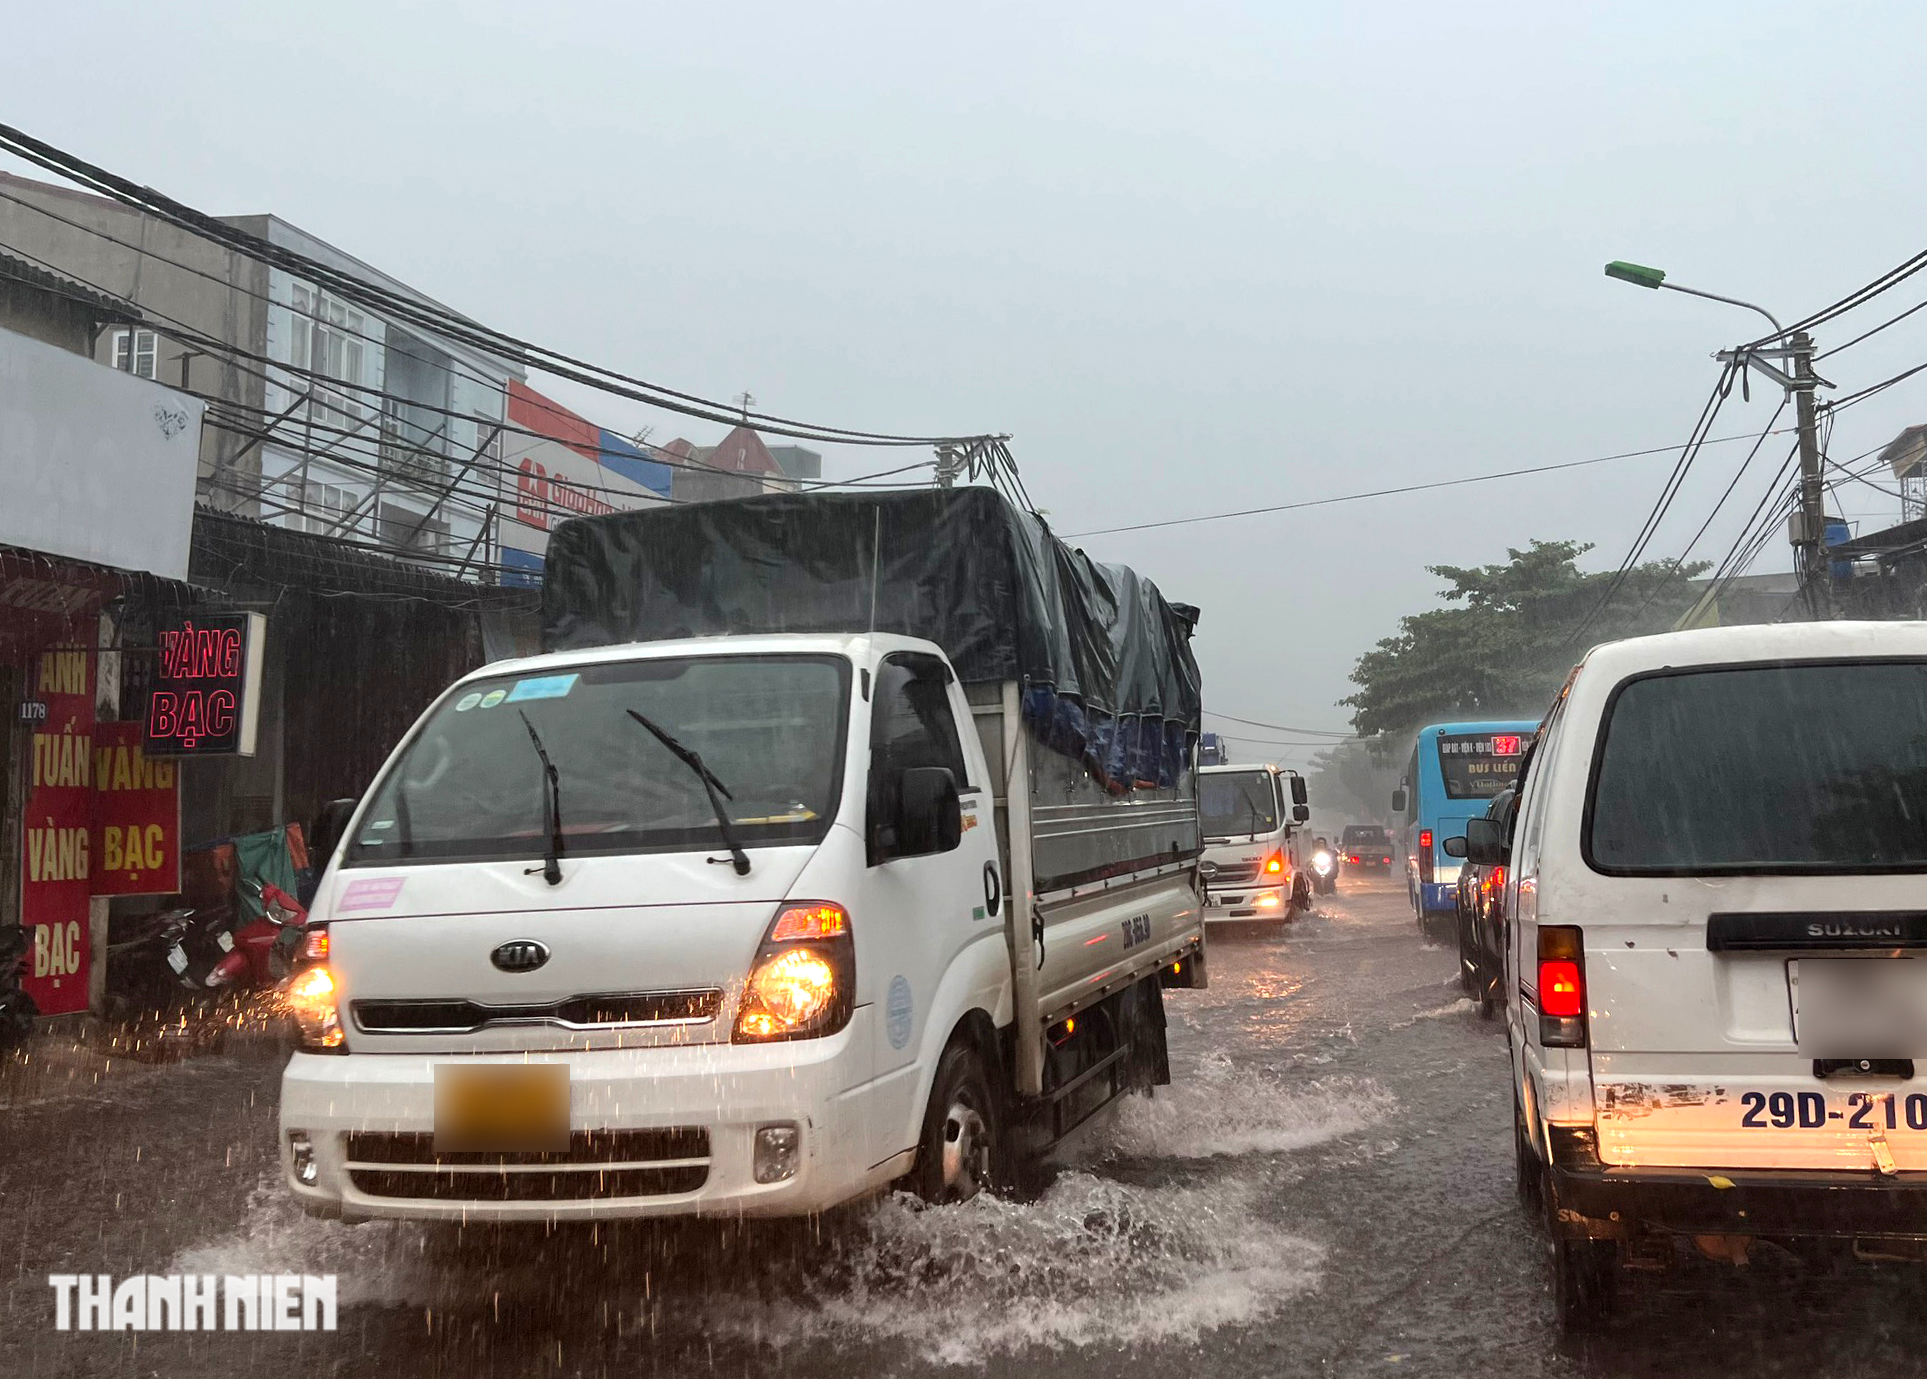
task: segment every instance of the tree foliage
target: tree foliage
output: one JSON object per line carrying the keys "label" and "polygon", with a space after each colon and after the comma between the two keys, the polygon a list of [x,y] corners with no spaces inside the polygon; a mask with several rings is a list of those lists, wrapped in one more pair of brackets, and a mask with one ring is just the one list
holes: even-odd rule
{"label": "tree foliage", "polygon": [[1430,721],[1540,716],[1568,672],[1592,644],[1670,629],[1697,596],[1688,579],[1706,569],[1697,563],[1675,571],[1669,561],[1633,566],[1603,609],[1599,605],[1612,583],[1612,573],[1583,574],[1575,562],[1591,547],[1574,542],[1533,540],[1526,550],[1508,549],[1509,562],[1472,568],[1433,566],[1427,570],[1449,582],[1439,595],[1449,605],[1402,618],[1399,632],[1359,658],[1350,678],[1360,689],[1341,703],[1353,709],[1353,727],[1360,735],[1385,734],[1388,741],[1407,735]]}

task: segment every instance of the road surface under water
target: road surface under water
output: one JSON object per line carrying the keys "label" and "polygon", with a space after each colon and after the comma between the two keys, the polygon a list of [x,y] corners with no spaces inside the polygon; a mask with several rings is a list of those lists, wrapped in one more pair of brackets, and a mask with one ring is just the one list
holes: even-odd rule
{"label": "road surface under water", "polygon": [[[605,1228],[453,1240],[413,1225],[312,1222],[292,1207],[275,1180],[275,1108],[280,1056],[262,1045],[155,1067],[43,1045],[0,1114],[0,1235],[10,1279],[0,1297],[0,1375],[454,1375],[1029,1375],[1250,1376],[1290,1374],[1919,1375],[1927,1349],[1927,1270],[1867,1266],[1822,1279],[1770,1253],[1743,1272],[1723,1266],[1636,1284],[1626,1322],[1581,1352],[1560,1349],[1553,1336],[1543,1241],[1514,1205],[1503,1034],[1458,993],[1453,953],[1418,932],[1399,883],[1359,879],[1290,927],[1213,931],[1210,991],[1167,993],[1175,1084],[1123,1107],[1071,1148],[1054,1183],[1034,1202],[987,1199],[934,1211],[893,1199],[790,1225]],[[48,1273],[337,1273],[343,1302],[335,1333],[92,1334],[56,1331]]]}

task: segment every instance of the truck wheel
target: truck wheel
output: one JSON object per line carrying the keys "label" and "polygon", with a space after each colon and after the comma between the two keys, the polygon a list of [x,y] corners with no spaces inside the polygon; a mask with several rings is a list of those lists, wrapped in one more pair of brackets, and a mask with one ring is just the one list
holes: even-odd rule
{"label": "truck wheel", "polygon": [[1620,1248],[1618,1241],[1554,1236],[1551,1243],[1554,1300],[1559,1330],[1564,1335],[1571,1336],[1600,1331],[1611,1321],[1617,1307]]}
{"label": "truck wheel", "polygon": [[911,1181],[912,1188],[926,1203],[939,1204],[968,1200],[993,1183],[994,1155],[998,1131],[998,1105],[989,1076],[975,1047],[966,1040],[956,1040],[946,1050],[938,1066],[924,1120]]}

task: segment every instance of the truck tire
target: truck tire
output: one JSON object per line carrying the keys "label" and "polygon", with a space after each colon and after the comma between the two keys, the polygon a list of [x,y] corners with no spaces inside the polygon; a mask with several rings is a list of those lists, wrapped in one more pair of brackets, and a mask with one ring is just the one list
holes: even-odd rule
{"label": "truck tire", "polygon": [[939,1062],[922,1126],[915,1165],[909,1177],[910,1188],[927,1203],[940,1204],[965,1201],[998,1182],[999,1102],[982,1056],[967,1037],[954,1038]]}

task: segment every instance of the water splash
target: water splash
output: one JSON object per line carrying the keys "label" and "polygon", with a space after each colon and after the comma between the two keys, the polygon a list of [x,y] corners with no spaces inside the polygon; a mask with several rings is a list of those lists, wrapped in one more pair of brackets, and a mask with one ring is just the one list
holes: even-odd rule
{"label": "water splash", "polygon": [[1306,1082],[1289,1081],[1269,1068],[1243,1065],[1222,1052],[1200,1056],[1150,1099],[1129,1097],[1120,1106],[1114,1130],[1105,1137],[1118,1153],[1134,1157],[1189,1160],[1291,1152],[1359,1132],[1388,1119],[1397,1105],[1391,1093],[1373,1079],[1339,1074]]}
{"label": "water splash", "polygon": [[841,1240],[833,1256],[807,1281],[803,1298],[765,1302],[759,1310],[720,1306],[715,1313],[733,1330],[776,1345],[811,1339],[888,1340],[913,1345],[927,1360],[960,1366],[1031,1348],[1110,1346],[1192,1339],[1217,1327],[1255,1320],[1316,1283],[1322,1247],[1259,1222],[1255,1186],[1237,1182],[1191,1187],[1138,1187],[1071,1171],[1034,1203],[1015,1203],[985,1196],[957,1206],[929,1210],[901,1196],[879,1204],[862,1234]]}

